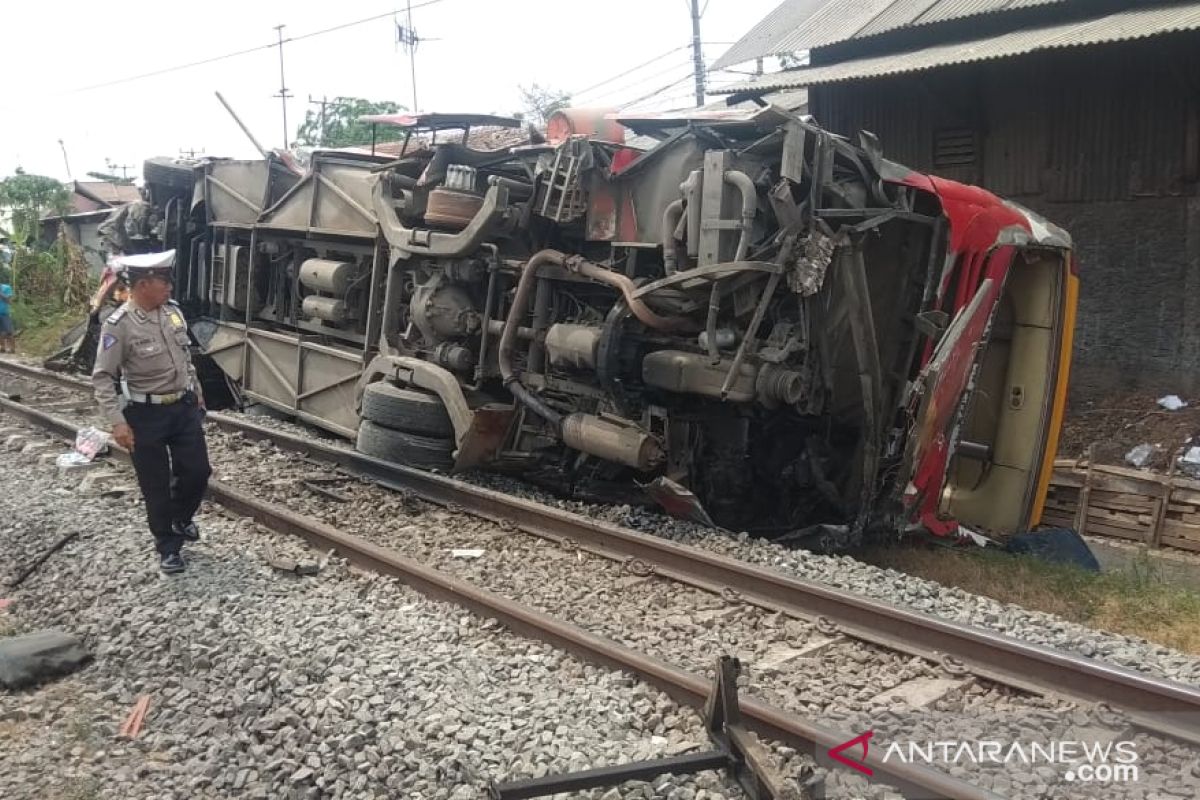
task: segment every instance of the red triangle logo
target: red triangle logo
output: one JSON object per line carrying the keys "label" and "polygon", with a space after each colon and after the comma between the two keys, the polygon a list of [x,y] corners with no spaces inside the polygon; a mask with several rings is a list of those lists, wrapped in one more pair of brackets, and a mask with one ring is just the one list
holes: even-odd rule
{"label": "red triangle logo", "polygon": [[[874,731],[867,731],[828,750],[828,755],[833,759],[843,765],[861,772],[868,776],[873,776],[873,770],[864,764],[869,752],[869,741],[874,735]],[[843,752],[858,745],[862,747],[862,758],[857,760],[844,756]]]}

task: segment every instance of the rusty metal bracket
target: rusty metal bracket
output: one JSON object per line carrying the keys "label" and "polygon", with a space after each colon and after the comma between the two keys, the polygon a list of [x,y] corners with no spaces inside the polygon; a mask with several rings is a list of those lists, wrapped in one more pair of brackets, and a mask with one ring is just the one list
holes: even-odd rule
{"label": "rusty metal bracket", "polygon": [[743,725],[736,684],[741,667],[739,660],[730,656],[720,656],[705,712],[709,733],[716,747],[707,751],[500,784],[492,782],[489,787],[490,800],[519,800],[575,791],[617,786],[630,780],[650,780],[662,774],[686,775],[709,770],[726,769],[751,800],[786,800],[800,797],[801,788],[793,783],[789,785],[769,766],[765,748],[751,736]]}

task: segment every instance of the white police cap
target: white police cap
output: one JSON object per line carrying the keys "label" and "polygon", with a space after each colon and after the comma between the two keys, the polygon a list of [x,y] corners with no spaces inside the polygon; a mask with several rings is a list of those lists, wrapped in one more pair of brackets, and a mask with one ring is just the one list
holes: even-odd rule
{"label": "white police cap", "polygon": [[114,261],[119,277],[127,283],[131,283],[138,278],[158,277],[168,281],[173,281],[173,267],[175,259],[175,249],[164,252],[119,256]]}
{"label": "white police cap", "polygon": [[118,267],[138,270],[171,268],[174,264],[176,251],[173,249],[159,253],[151,253],[119,256],[114,260]]}

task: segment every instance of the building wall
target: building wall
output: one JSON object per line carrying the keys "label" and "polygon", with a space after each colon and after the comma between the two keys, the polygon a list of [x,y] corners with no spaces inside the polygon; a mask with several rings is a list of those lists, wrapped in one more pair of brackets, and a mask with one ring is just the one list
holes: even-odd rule
{"label": "building wall", "polygon": [[[887,79],[814,87],[810,96],[813,113],[823,125],[847,136],[863,128],[879,134],[886,156],[914,168],[981,185],[1033,208],[1072,233],[1080,262],[1082,286],[1073,383],[1076,389],[1103,390],[1134,385],[1153,390],[1200,392],[1200,202],[1196,198],[1200,171],[1200,34],[1178,34],[1146,41],[1060,51]],[[963,135],[973,137],[974,156],[969,163],[939,163],[934,152],[940,140],[943,158],[961,162]]]}

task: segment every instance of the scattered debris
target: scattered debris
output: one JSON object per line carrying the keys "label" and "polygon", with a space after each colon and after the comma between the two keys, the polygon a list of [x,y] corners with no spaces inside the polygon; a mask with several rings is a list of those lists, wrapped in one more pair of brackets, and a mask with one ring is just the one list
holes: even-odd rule
{"label": "scattered debris", "polygon": [[147,693],[139,696],[128,716],[118,731],[118,736],[133,739],[139,735],[150,703],[150,697]]}
{"label": "scattered debris", "polygon": [[454,558],[469,559],[476,559],[481,557],[485,554],[485,550],[481,548],[463,548],[459,549],[451,549],[451,555]]}
{"label": "scattered debris", "polygon": [[75,530],[62,537],[46,551],[20,572],[9,583],[10,588],[18,586],[22,583],[53,554],[64,547],[68,543],[79,536],[80,531]]}
{"label": "scattered debris", "polygon": [[1072,528],[1050,528],[1015,535],[1008,540],[1006,548],[1011,553],[1029,555],[1049,563],[1064,564],[1071,564],[1089,572],[1100,572],[1100,565],[1084,539]]}
{"label": "scattered debris", "polygon": [[91,655],[77,638],[58,630],[43,630],[27,634],[0,639],[0,685],[11,690],[26,688],[73,672],[91,659]]}
{"label": "scattered debris", "polygon": [[278,556],[269,543],[265,545],[267,562],[273,568],[279,571],[300,576],[316,576],[327,562],[333,551],[326,555],[320,563],[300,563],[293,559]]}
{"label": "scattered debris", "polygon": [[109,434],[90,426],[80,429],[77,433],[74,448],[71,452],[60,455],[56,462],[59,469],[66,469],[82,467],[92,464],[96,455],[108,447],[109,439]]}
{"label": "scattered debris", "polygon": [[1178,460],[1177,466],[1179,470],[1190,477],[1196,478],[1200,478],[1200,446],[1192,445]]}
{"label": "scattered debris", "polygon": [[1161,445],[1144,443],[1138,445],[1129,451],[1124,457],[1126,462],[1131,465],[1138,468],[1145,468],[1150,464],[1161,451]]}
{"label": "scattered debris", "polygon": [[1157,402],[1159,406],[1169,411],[1177,411],[1182,408],[1187,407],[1188,403],[1175,394],[1170,394],[1160,398]]}

